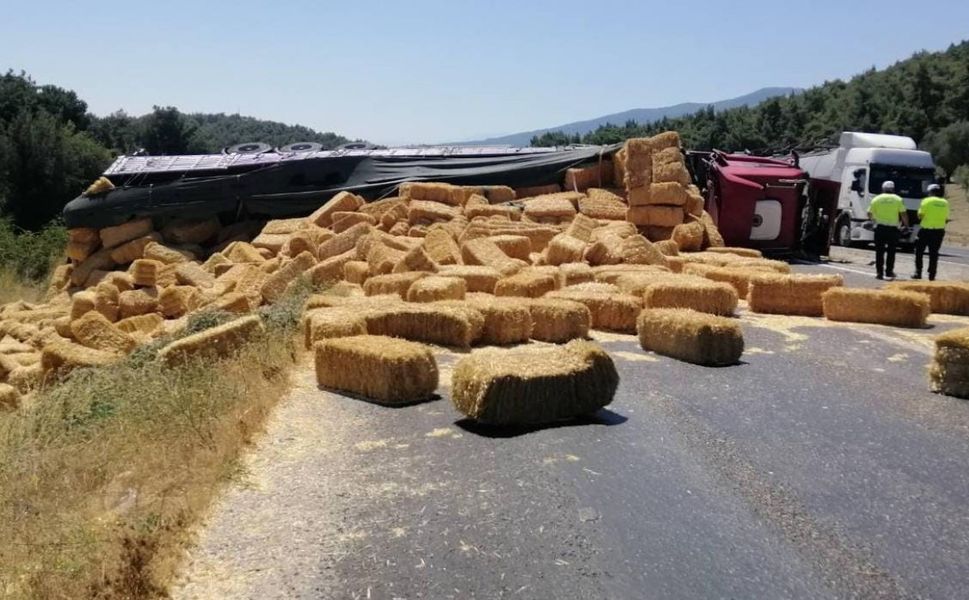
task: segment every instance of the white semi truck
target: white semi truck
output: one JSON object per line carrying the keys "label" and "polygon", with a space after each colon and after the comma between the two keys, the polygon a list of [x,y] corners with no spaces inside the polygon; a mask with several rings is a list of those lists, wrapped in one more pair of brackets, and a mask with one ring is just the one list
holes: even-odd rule
{"label": "white semi truck", "polygon": [[901,244],[914,243],[918,227],[917,210],[928,186],[936,181],[935,167],[931,154],[918,150],[915,142],[909,137],[871,133],[843,132],[838,147],[800,155],[799,166],[809,174],[811,191],[819,205],[831,207],[832,243],[843,246],[860,245],[873,241],[874,235],[867,213],[871,199],[881,192],[882,183],[889,180],[895,182],[895,193],[902,197],[909,214],[909,223],[913,225],[909,234],[900,239]]}

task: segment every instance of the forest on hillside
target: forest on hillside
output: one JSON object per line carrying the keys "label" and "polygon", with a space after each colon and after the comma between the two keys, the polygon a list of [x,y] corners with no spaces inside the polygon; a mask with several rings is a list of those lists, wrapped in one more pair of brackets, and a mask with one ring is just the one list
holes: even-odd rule
{"label": "forest on hillside", "polygon": [[768,153],[809,148],[835,143],[840,132],[847,130],[907,135],[934,154],[937,164],[950,176],[962,165],[969,165],[969,41],[964,41],[941,52],[920,52],[883,70],[871,69],[846,81],[834,80],[790,96],[770,99],[754,107],[743,107],[716,112],[710,107],[688,116],[649,123],[628,122],[621,125],[607,124],[583,136],[570,136],[556,131],[532,138],[532,146],[551,146],[581,143],[598,145],[616,143],[630,138],[648,136],[667,130],[679,130],[686,148],[702,150],[714,149]]}

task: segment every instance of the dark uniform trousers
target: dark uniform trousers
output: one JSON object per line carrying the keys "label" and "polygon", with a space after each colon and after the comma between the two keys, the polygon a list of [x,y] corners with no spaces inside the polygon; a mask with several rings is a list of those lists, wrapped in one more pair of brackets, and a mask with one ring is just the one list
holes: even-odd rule
{"label": "dark uniform trousers", "polygon": [[896,248],[900,232],[897,226],[877,225],[874,232],[874,238],[876,258],[876,272],[880,278],[886,274],[890,275],[894,275],[894,268]]}
{"label": "dark uniform trousers", "polygon": [[915,249],[915,273],[921,275],[923,268],[923,255],[926,249],[928,249],[929,258],[928,263],[928,275],[930,280],[934,280],[936,275],[939,252],[945,233],[945,229],[921,229],[918,233]]}

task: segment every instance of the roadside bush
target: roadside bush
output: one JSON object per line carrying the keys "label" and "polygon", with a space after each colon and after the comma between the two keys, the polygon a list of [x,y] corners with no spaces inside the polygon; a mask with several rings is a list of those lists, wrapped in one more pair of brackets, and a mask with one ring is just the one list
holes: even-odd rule
{"label": "roadside bush", "polygon": [[955,169],[952,178],[954,182],[962,187],[965,192],[969,193],[969,164],[964,164]]}
{"label": "roadside bush", "polygon": [[51,224],[36,232],[21,230],[5,219],[0,219],[0,267],[8,270],[23,280],[30,282],[40,282],[46,279],[53,265],[62,259],[67,241],[67,233],[65,228],[58,224]]}

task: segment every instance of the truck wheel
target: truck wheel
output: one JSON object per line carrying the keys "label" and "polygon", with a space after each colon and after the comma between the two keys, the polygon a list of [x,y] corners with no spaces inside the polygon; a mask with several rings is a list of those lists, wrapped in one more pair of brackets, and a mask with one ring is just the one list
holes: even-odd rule
{"label": "truck wheel", "polygon": [[844,217],[839,219],[835,232],[835,243],[840,246],[845,247],[852,247],[854,244],[851,239],[851,223],[850,218]]}

